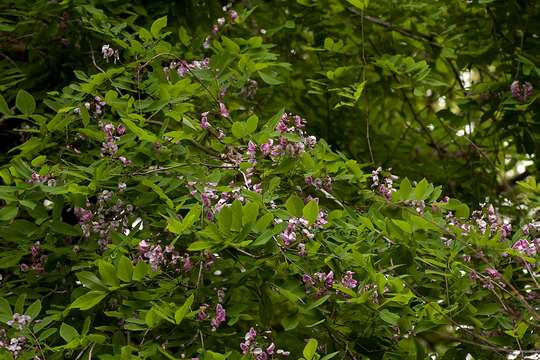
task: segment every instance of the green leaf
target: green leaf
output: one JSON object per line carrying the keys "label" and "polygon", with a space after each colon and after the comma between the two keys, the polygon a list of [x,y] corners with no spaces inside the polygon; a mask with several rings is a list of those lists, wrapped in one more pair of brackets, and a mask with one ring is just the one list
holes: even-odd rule
{"label": "green leaf", "polygon": [[368,7],[369,0],[347,0],[347,2],[348,2],[357,8],[361,10],[363,10]]}
{"label": "green leaf", "polygon": [[156,184],[153,183],[150,179],[146,178],[141,182],[141,183],[146,186],[151,188],[161,199],[165,200],[166,203],[169,208],[174,209],[174,205],[173,201],[169,198],[161,188],[161,187]]}
{"label": "green leaf", "polygon": [[16,217],[18,213],[19,208],[15,206],[6,206],[0,209],[0,221],[10,221]]}
{"label": "green leaf", "polygon": [[307,307],[306,310],[311,310],[316,308],[320,306],[326,302],[330,297],[330,295],[326,295],[318,299]]}
{"label": "green leaf", "polygon": [[232,216],[231,217],[231,228],[230,226],[231,231],[233,231],[238,232],[242,230],[242,226],[243,210],[241,202],[238,200],[236,198],[233,202],[231,208],[230,206]]}
{"label": "green leaf", "polygon": [[247,134],[251,134],[256,131],[258,124],[258,117],[255,115],[251,115],[246,121],[245,129]]}
{"label": "green leaf", "polygon": [[189,312],[190,308],[193,303],[194,299],[194,295],[193,294],[189,296],[189,297],[184,303],[175,313],[175,321],[178,326],[182,321],[187,313]]}
{"label": "green leaf", "polygon": [[400,201],[401,200],[408,200],[413,189],[411,184],[408,178],[404,178],[401,182],[399,186],[399,190],[398,192]]}
{"label": "green leaf", "polygon": [[4,298],[0,297],[0,322],[4,322],[4,323],[12,319],[13,313],[10,305],[8,301]]}
{"label": "green leaf", "polygon": [[311,224],[313,224],[317,218],[319,214],[319,208],[317,203],[316,200],[310,200],[307,205],[306,204],[303,208],[302,214],[303,212],[303,217]]}
{"label": "green leaf", "polygon": [[259,204],[250,202],[245,205],[244,206],[242,211],[243,213],[242,219],[242,223],[244,226],[251,223],[255,223],[257,219],[259,211]]}
{"label": "green leaf", "polygon": [[392,222],[395,224],[402,230],[406,233],[411,234],[412,232],[412,228],[410,224],[406,221],[397,219],[392,219]]}
{"label": "green leaf", "polygon": [[77,330],[73,327],[65,323],[62,323],[60,327],[59,335],[68,343],[73,340],[79,337],[79,334]]}
{"label": "green leaf", "polygon": [[13,112],[9,107],[5,99],[1,94],[0,97],[0,113],[7,115],[12,115],[13,113]]}
{"label": "green leaf", "polygon": [[415,199],[418,200],[425,200],[433,191],[433,185],[428,183],[426,179],[424,177],[417,185],[415,189]]}
{"label": "green leaf", "polygon": [[88,310],[92,308],[96,305],[100,303],[107,295],[107,293],[103,291],[91,291],[77,298],[69,307],[82,310]]}
{"label": "green leaf", "polygon": [[182,26],[180,26],[179,31],[179,38],[183,45],[188,46],[189,46],[191,38],[192,37],[188,34],[186,29]]}
{"label": "green leaf", "polygon": [[101,279],[108,285],[113,287],[117,287],[120,285],[116,272],[116,270],[113,265],[102,260],[101,259],[98,263],[98,268]]}
{"label": "green leaf", "polygon": [[328,354],[321,358],[321,360],[329,360],[333,358],[334,357],[339,354],[339,351],[338,351]]}
{"label": "green leaf", "polygon": [[237,138],[243,138],[246,134],[247,133],[246,128],[244,122],[243,122],[238,121],[233,123],[231,129],[233,136],[235,136]]}
{"label": "green leaf", "polygon": [[258,71],[258,74],[265,83],[269,85],[278,85],[283,83],[283,81],[278,79],[274,76],[266,72],[260,71]]}
{"label": "green leaf", "polygon": [[132,279],[135,281],[139,281],[143,280],[148,273],[149,267],[149,265],[143,261],[139,261],[136,265],[133,272]]}
{"label": "green leaf", "polygon": [[36,319],[41,311],[42,305],[41,306],[41,302],[39,299],[35,301],[26,309],[25,314],[26,315],[30,316],[32,319]]}
{"label": "green leaf", "polygon": [[152,23],[150,31],[154,38],[157,38],[160,32],[163,28],[167,26],[167,15],[156,20]]}
{"label": "green leaf", "polygon": [[36,108],[36,104],[34,99],[32,95],[26,91],[22,89],[20,89],[17,94],[16,99],[16,106],[23,114],[28,115],[32,114]]}
{"label": "green leaf", "polygon": [[240,48],[238,44],[229,38],[225,36],[221,36],[223,44],[228,51],[234,54],[238,54],[240,52]]}
{"label": "green leaf", "polygon": [[17,313],[23,313],[25,303],[27,295],[26,293],[23,293],[19,295],[15,303],[14,308],[14,312]]}
{"label": "green leaf", "polygon": [[289,214],[295,217],[301,217],[303,212],[304,204],[301,198],[299,197],[295,194],[293,194],[287,200],[285,205],[287,210],[288,210]]}
{"label": "green leaf", "polygon": [[172,217],[168,218],[167,230],[175,234],[180,235],[187,231],[191,229],[195,223],[199,220],[202,211],[202,207],[197,204],[190,209],[188,213],[182,221],[179,221],[176,217]]}
{"label": "green leaf", "polygon": [[117,273],[118,278],[123,281],[126,282],[131,282],[132,278],[133,270],[133,265],[131,260],[125,256],[121,255],[118,262]]}
{"label": "green leaf", "polygon": [[196,241],[190,244],[188,248],[186,249],[189,251],[198,251],[205,250],[211,248],[214,244],[208,241],[200,240],[202,241]]}
{"label": "green leaf", "polygon": [[303,355],[306,360],[310,360],[313,359],[316,353],[317,349],[318,343],[316,339],[310,339],[306,345],[303,350]]}
{"label": "green leaf", "polygon": [[232,219],[232,209],[229,207],[223,207],[217,216],[217,222],[220,232],[224,234],[228,234],[229,233],[231,229]]}
{"label": "green leaf", "polygon": [[158,141],[157,137],[153,134],[143,129],[138,126],[132,121],[130,119],[124,118],[123,117],[122,121],[128,128],[131,131],[136,135],[142,140],[154,143]]}
{"label": "green leaf", "polygon": [[76,276],[83,285],[92,290],[101,290],[106,291],[107,289],[106,285],[93,273],[88,271],[82,271],[77,273],[76,272]]}
{"label": "green leaf", "polygon": [[396,314],[391,312],[387,309],[383,309],[383,310],[379,312],[379,317],[388,324],[395,325],[397,324],[400,318],[400,316]]}
{"label": "green leaf", "polygon": [[295,329],[299,324],[299,317],[297,316],[289,316],[287,317],[283,317],[281,321],[281,325],[282,324],[285,331],[290,331]]}

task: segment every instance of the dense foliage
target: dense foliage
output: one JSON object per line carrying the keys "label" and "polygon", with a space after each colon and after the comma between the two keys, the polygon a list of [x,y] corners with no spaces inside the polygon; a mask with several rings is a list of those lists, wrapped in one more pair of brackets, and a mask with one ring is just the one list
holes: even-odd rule
{"label": "dense foliage", "polygon": [[172,2],[66,1],[59,3],[44,1],[3,1],[0,118],[2,152],[0,198],[0,357],[8,359],[288,359],[425,359],[479,359],[534,358],[539,348],[540,292],[537,270],[540,243],[538,213],[540,186],[536,184],[537,114],[538,4],[525,1],[393,1],[368,4],[367,0],[327,1],[246,1],[224,6],[215,2]]}

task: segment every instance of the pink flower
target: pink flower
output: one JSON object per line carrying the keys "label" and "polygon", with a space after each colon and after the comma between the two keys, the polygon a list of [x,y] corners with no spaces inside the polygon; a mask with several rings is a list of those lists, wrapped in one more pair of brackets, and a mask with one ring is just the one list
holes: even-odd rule
{"label": "pink flower", "polygon": [[256,330],[252,327],[251,327],[247,333],[245,335],[245,340],[251,342],[255,340],[257,336]]}
{"label": "pink flower", "polygon": [[124,166],[127,166],[131,164],[131,160],[130,160],[123,156],[120,156],[118,159],[121,161]]}
{"label": "pink flower", "polygon": [[346,287],[347,288],[352,289],[356,287],[358,283],[353,277],[353,276],[355,273],[351,271],[347,271],[341,281],[342,285]]}
{"label": "pink flower", "polygon": [[149,250],[150,250],[151,246],[146,240],[143,240],[139,242],[139,250],[140,254],[144,256]]}
{"label": "pink flower", "polygon": [[227,118],[228,116],[229,118],[229,112],[224,103],[223,102],[219,102],[219,106],[220,110],[219,111],[220,115]]}
{"label": "pink flower", "polygon": [[239,17],[238,13],[234,10],[230,10],[229,13],[229,17],[231,22],[233,22],[233,23],[237,21]]}
{"label": "pink flower", "polygon": [[123,125],[119,125],[116,130],[116,134],[119,136],[122,136],[126,131],[126,127]]}
{"label": "pink flower", "polygon": [[534,245],[529,243],[527,240],[521,239],[516,242],[512,247],[512,248],[517,250],[526,255],[533,256],[535,255],[537,251],[535,246]]}

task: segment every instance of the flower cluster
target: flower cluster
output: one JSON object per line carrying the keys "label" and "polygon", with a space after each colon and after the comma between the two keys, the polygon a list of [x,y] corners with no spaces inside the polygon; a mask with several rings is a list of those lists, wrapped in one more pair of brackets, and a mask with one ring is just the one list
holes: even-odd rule
{"label": "flower cluster", "polygon": [[169,80],[169,75],[171,71],[176,71],[179,76],[183,77],[192,70],[208,69],[210,64],[210,58],[205,58],[202,60],[195,60],[191,62],[187,62],[186,60],[171,61],[168,66],[164,67],[163,70],[167,79]]}
{"label": "flower cluster", "polygon": [[27,315],[23,315],[16,313],[14,313],[11,320],[7,321],[7,325],[11,326],[17,329],[17,330],[21,330],[31,323],[32,319],[31,317]]}
{"label": "flower cluster", "polygon": [[490,236],[494,236],[496,233],[500,234],[500,239],[503,240],[507,238],[512,232],[512,227],[508,219],[504,219],[499,216],[494,209],[493,205],[489,204],[481,204],[481,209],[473,211],[471,218],[475,223],[482,234],[486,233],[489,227]]}
{"label": "flower cluster", "polygon": [[153,271],[157,271],[160,265],[174,268],[177,273],[181,270],[179,265],[181,265],[183,271],[187,272],[191,270],[193,266],[190,256],[186,254],[182,256],[170,245],[166,246],[163,250],[161,244],[153,245],[144,240],[142,240],[139,244],[138,250],[140,259],[146,259],[150,265]]}
{"label": "flower cluster", "polygon": [[529,99],[528,98],[532,96],[534,89],[531,83],[527,82],[521,83],[520,81],[516,80],[512,82],[510,89],[511,89],[512,97],[516,100],[520,102],[525,102]]}
{"label": "flower cluster", "polygon": [[[100,96],[95,96],[92,100],[84,103],[84,106],[88,111],[94,118],[99,118],[102,114],[103,116],[103,108],[106,104],[106,102],[102,100]],[[81,109],[78,107],[74,109],[75,114],[80,114]]]}
{"label": "flower cluster", "polygon": [[522,227],[523,237],[515,242],[512,247],[514,249],[523,254],[524,256],[531,257],[535,256],[540,253],[540,222],[532,222],[526,224]]}
{"label": "flower cluster", "polygon": [[30,266],[25,263],[21,263],[20,266],[21,271],[25,272],[31,269],[37,272],[41,273],[45,271],[44,265],[48,257],[48,256],[41,253],[41,246],[40,242],[36,242],[31,249],[31,254],[32,262]]}
{"label": "flower cluster", "polygon": [[212,331],[216,331],[219,326],[224,322],[226,321],[226,312],[222,305],[219,302],[216,306],[215,315],[213,319],[211,321]]}
{"label": "flower cluster", "polygon": [[[116,128],[113,124],[107,123],[102,128],[103,132],[105,135],[105,140],[102,144],[101,149],[101,156],[114,156],[118,150],[118,146],[117,142],[122,135],[126,133],[126,129],[124,125],[120,125]],[[119,160],[125,165],[129,165],[130,161],[124,157],[120,155]]]}
{"label": "flower cluster", "polygon": [[[223,299],[220,299],[220,303],[216,305],[214,317],[211,319],[211,323],[212,331],[216,331],[226,320],[226,311],[221,303]],[[199,310],[197,314],[197,318],[199,321],[203,321],[207,319],[208,315],[206,311],[210,305],[206,304],[203,304],[199,306]]]}
{"label": "flower cluster", "polygon": [[[200,125],[202,129],[207,129],[211,127],[212,126],[209,121],[208,119],[209,111],[207,111],[200,114]],[[223,102],[219,102],[219,109],[218,113],[223,117],[228,118],[229,116],[229,112],[226,106]],[[224,134],[223,130],[218,128],[217,130],[218,132],[217,137],[220,141],[221,140],[225,137],[225,132]]]}
{"label": "flower cluster", "polygon": [[51,187],[56,185],[56,181],[55,179],[50,177],[50,175],[39,175],[38,173],[34,172],[33,172],[30,179],[27,180],[27,183],[32,184],[47,184],[47,186]]}
{"label": "flower cluster", "polygon": [[306,185],[315,187],[318,191],[322,189],[327,191],[328,192],[332,192],[332,185],[333,179],[329,176],[327,176],[323,179],[318,178],[314,178],[311,176],[307,176],[306,175],[305,180]]}
{"label": "flower cluster", "polygon": [[[315,232],[320,229],[327,224],[327,215],[325,211],[320,211],[316,219],[313,224],[310,224],[305,218],[301,217],[302,218],[291,217],[288,221],[287,226],[280,235],[281,238],[285,247],[289,246],[296,241],[299,237],[304,237],[308,239],[313,239],[315,236]],[[277,224],[283,221],[280,219],[276,219]]]}
{"label": "flower cluster", "polygon": [[[290,355],[290,352],[280,349],[276,349],[276,345],[272,342],[267,346],[261,346],[257,341],[257,333],[254,328],[250,328],[250,330],[245,334],[244,341],[240,343],[240,348],[243,355],[249,354],[257,360],[265,360],[273,358],[275,355],[288,356]],[[264,336],[265,340],[268,337]]]}
{"label": "flower cluster", "polygon": [[95,205],[87,201],[86,208],[74,208],[74,215],[78,218],[84,237],[89,238],[91,234],[97,234],[99,237],[98,243],[103,251],[111,241],[111,234],[116,231],[120,231],[125,235],[129,234],[129,218],[133,211],[133,205],[126,204],[122,200],[116,199],[113,203],[113,193],[107,190],[105,190],[98,195]]}
{"label": "flower cluster", "polygon": [[111,47],[110,46],[109,44],[104,44],[101,49],[103,57],[108,62],[110,58],[112,58],[114,63],[116,64],[117,61],[119,61],[119,54],[118,50]]}
{"label": "flower cluster", "polygon": [[[387,199],[390,200],[393,192],[397,191],[393,186],[393,181],[398,179],[397,175],[390,174],[382,179],[382,182],[379,177],[382,172],[382,168],[380,167],[372,171],[372,188],[376,188],[378,193],[382,195]],[[388,171],[392,171],[389,168]]]}
{"label": "flower cluster", "polygon": [[[323,272],[318,272],[311,276],[307,274],[303,275],[302,280],[306,288],[306,292],[312,289],[316,289],[315,296],[318,297],[324,295],[328,290],[332,288],[335,282],[333,270],[327,273]],[[355,272],[350,271],[346,271],[344,275],[339,283],[346,288],[353,289],[357,287],[358,281],[353,278]]]}
{"label": "flower cluster", "polygon": [[[306,121],[298,115],[293,115],[285,113],[281,116],[275,130],[279,132],[279,139],[270,139],[265,143],[260,145],[260,149],[264,157],[270,156],[273,159],[283,156],[287,154],[294,157],[301,155],[307,150],[311,150],[315,147],[317,140],[315,136],[307,136],[304,132]],[[299,137],[299,141],[290,141],[291,135],[296,135]]]}
{"label": "flower cluster", "polygon": [[[228,20],[224,17],[220,17],[212,27],[211,30],[211,35],[208,35],[205,39],[203,43],[203,48],[208,49],[210,46],[210,41],[212,36],[216,36],[219,32],[225,25],[227,21]],[[234,9],[230,9],[228,12],[228,19],[233,25],[237,21],[239,17],[238,13]],[[223,9],[224,12],[227,12],[228,8],[228,6],[224,6]]]}
{"label": "flower cluster", "polygon": [[0,338],[0,348],[3,348],[10,352],[13,358],[16,360],[22,351],[26,343],[26,338],[24,337],[20,337],[10,338],[5,337],[5,333],[4,332]]}
{"label": "flower cluster", "polygon": [[[200,191],[200,197],[205,211],[209,220],[212,221],[216,215],[220,212],[223,207],[230,206],[235,199],[243,202],[244,198],[241,194],[241,187],[234,187],[234,183],[230,183],[231,191],[227,191],[219,193],[217,189],[217,183],[207,183],[204,187],[202,191]],[[196,188],[197,183],[189,180],[187,187],[190,191],[191,195],[194,196],[199,192]]]}

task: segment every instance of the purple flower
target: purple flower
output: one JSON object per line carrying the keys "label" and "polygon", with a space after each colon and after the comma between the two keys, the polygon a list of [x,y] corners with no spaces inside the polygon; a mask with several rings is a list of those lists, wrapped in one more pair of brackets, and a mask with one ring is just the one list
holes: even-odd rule
{"label": "purple flower", "polygon": [[126,131],[126,127],[123,125],[119,125],[116,129],[116,133],[118,136],[122,136]]}
{"label": "purple flower", "polygon": [[528,98],[532,96],[534,88],[533,87],[529,82],[520,83],[517,79],[511,85],[511,89],[512,97],[518,101],[521,102],[526,102]]}
{"label": "purple flower", "polygon": [[260,144],[260,149],[264,156],[268,156],[271,152],[273,143],[273,139],[269,139],[267,142],[261,145]]}
{"label": "purple flower", "polygon": [[346,287],[347,288],[352,289],[356,287],[358,283],[353,277],[354,274],[355,276],[355,273],[351,271],[347,271],[341,281],[342,285]]}
{"label": "purple flower", "polygon": [[151,245],[145,240],[143,240],[139,242],[139,251],[142,256],[144,256],[149,250],[150,252]]}
{"label": "purple flower", "polygon": [[74,209],[74,213],[77,218],[78,218],[80,224],[81,223],[85,223],[91,220],[93,215],[91,211],[83,208],[75,207]]}
{"label": "purple flower", "polygon": [[216,312],[215,316],[212,320],[211,323],[212,327],[212,331],[216,331],[216,330],[226,319],[226,312],[222,305],[218,303],[216,306]]}
{"label": "purple flower", "polygon": [[245,340],[251,342],[255,340],[257,336],[256,330],[252,327],[251,327],[247,333],[245,335]]}
{"label": "purple flower", "polygon": [[210,127],[211,126],[209,122],[207,117],[209,112],[203,112],[205,113],[201,113],[201,116],[200,125],[202,129],[206,129]]}
{"label": "purple flower", "polygon": [[208,306],[207,304],[202,304],[199,308],[199,313],[198,311],[197,317],[199,321],[202,321],[206,319],[208,315],[207,314],[205,311]]}
{"label": "purple flower", "polygon": [[250,157],[254,157],[256,154],[257,147],[255,143],[254,143],[250,140],[248,143],[247,152]]}
{"label": "purple flower", "polygon": [[288,246],[296,240],[296,234],[294,231],[290,231],[287,229],[283,232],[282,232],[280,236],[283,241],[285,246]]}
{"label": "purple flower", "polygon": [[302,278],[302,281],[308,286],[314,286],[315,284],[315,282],[311,276],[307,274],[304,274]]}
{"label": "purple flower", "polygon": [[489,277],[494,278],[500,278],[501,276],[501,274],[495,269],[491,268],[487,268],[485,271],[488,275]]}
{"label": "purple flower", "polygon": [[536,255],[537,250],[534,244],[530,244],[527,240],[521,239],[516,242],[512,247],[512,248],[517,250],[526,255],[532,256]]}
{"label": "purple flower", "polygon": [[267,347],[266,352],[269,355],[273,355],[275,350],[275,345],[273,342]]}

